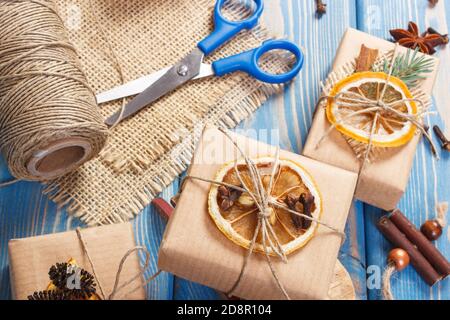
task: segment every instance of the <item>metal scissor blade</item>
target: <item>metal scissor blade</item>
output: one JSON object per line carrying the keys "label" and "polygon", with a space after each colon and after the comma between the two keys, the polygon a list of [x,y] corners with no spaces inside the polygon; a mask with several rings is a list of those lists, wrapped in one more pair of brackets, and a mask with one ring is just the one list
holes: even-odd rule
{"label": "metal scissor blade", "polygon": [[201,78],[209,77],[215,75],[215,72],[212,65],[210,64],[201,63],[199,74],[192,80],[202,79]]}
{"label": "metal scissor blade", "polygon": [[112,89],[101,93],[96,96],[97,103],[100,104],[138,94],[142,92],[149,87],[163,76],[171,67],[167,67],[150,75],[145,76]]}
{"label": "metal scissor blade", "polygon": [[[100,104],[131,96],[139,94],[152,85],[164,75],[168,70],[169,72],[170,67],[167,67],[152,74],[138,78],[123,85],[121,85],[107,91],[100,93],[96,96],[97,103]],[[200,73],[194,78],[192,80],[200,79],[206,77],[214,75],[214,72],[211,65],[202,63],[200,69]]]}
{"label": "metal scissor blade", "polygon": [[[148,105],[152,103],[168,93],[196,77],[199,73],[204,55],[203,52],[196,48],[192,52],[171,68],[160,78],[152,85],[136,97],[127,105],[126,105],[121,118],[123,120],[135,114]],[[110,126],[114,125],[119,119],[121,111],[120,111],[115,114],[106,120],[106,124]]]}

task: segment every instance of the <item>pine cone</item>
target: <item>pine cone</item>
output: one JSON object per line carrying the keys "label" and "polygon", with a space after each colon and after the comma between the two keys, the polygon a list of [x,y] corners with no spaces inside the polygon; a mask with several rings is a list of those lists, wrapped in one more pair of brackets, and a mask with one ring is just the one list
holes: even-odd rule
{"label": "pine cone", "polygon": [[[87,271],[76,266],[66,263],[58,263],[51,267],[49,271],[49,277],[52,282],[59,290],[64,292],[66,296],[69,296],[75,299],[84,299],[96,293],[96,285],[94,276]],[[69,279],[77,273],[80,278],[79,284],[79,288],[68,288],[68,283]]]}
{"label": "pine cone", "polygon": [[67,294],[66,292],[58,290],[53,290],[49,291],[46,291],[34,292],[33,295],[28,296],[28,300],[50,301],[59,300],[72,300]]}

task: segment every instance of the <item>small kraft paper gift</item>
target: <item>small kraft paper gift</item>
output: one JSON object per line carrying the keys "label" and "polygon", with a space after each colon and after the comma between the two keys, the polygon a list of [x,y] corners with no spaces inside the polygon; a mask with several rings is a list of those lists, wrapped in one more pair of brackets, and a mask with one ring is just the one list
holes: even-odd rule
{"label": "small kraft paper gift", "polygon": [[206,127],[197,148],[174,213],[169,222],[159,251],[159,268],[181,277],[211,287],[227,294],[246,299],[326,299],[341,243],[345,237],[343,232],[356,185],[357,174],[322,163],[215,127]]}
{"label": "small kraft paper gift", "polygon": [[417,146],[422,136],[430,142],[432,152],[436,155],[436,148],[433,143],[427,127],[423,122],[424,117],[430,113],[432,89],[437,75],[438,59],[400,46],[353,29],[349,29],[344,36],[337,54],[331,73],[323,85],[324,93],[318,104],[313,123],[303,153],[306,157],[360,174],[355,196],[357,199],[385,210],[394,210],[406,189]]}
{"label": "small kraft paper gift", "polygon": [[9,241],[9,252],[12,295],[15,300],[82,300],[119,299],[142,300],[146,298],[140,262],[137,252],[144,251],[147,255],[146,265],[143,270],[148,266],[149,253],[144,248],[136,246],[131,223],[125,223],[86,229],[79,229],[67,232],[13,240]]}

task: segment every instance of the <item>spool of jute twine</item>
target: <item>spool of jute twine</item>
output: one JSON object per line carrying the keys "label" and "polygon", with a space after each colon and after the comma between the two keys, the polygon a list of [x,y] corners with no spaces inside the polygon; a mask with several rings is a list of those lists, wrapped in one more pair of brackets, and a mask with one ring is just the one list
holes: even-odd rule
{"label": "spool of jute twine", "polygon": [[74,170],[97,155],[105,145],[108,134],[108,130],[96,104],[95,97],[80,66],[75,49],[68,40],[63,22],[58,14],[54,2],[47,0],[1,0],[0,6],[0,147],[12,175],[18,179],[44,181],[54,179]]}

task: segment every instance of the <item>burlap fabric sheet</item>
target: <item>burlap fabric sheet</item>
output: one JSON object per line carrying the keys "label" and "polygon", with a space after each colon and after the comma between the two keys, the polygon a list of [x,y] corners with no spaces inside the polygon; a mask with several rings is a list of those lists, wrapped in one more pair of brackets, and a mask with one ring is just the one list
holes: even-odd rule
{"label": "burlap fabric sheet", "polygon": [[[281,90],[283,86],[274,86],[261,83],[243,74],[236,74],[221,78],[214,78],[193,82],[179,89],[113,129],[107,146],[98,158],[90,162],[76,172],[50,183],[46,191],[52,199],[61,205],[66,205],[69,213],[74,214],[90,225],[113,223],[128,220],[147,206],[156,195],[186,169],[192,156],[195,145],[205,124],[212,124],[231,128],[250,115],[272,94]],[[174,63],[196,46],[197,42],[210,33],[213,27],[212,14],[215,0],[153,0],[149,1],[135,0],[82,0],[78,1],[56,0],[58,9],[66,25],[70,39],[77,49],[89,83],[96,93],[121,84],[120,76],[114,59],[115,55],[123,72],[124,80],[128,81],[161,69]],[[254,48],[270,37],[262,26],[250,32],[244,32],[207,60],[212,60]],[[105,118],[120,109],[121,101],[100,106]],[[287,67],[283,61],[271,66],[280,71]],[[238,9],[231,7],[230,14],[241,15]]]}

